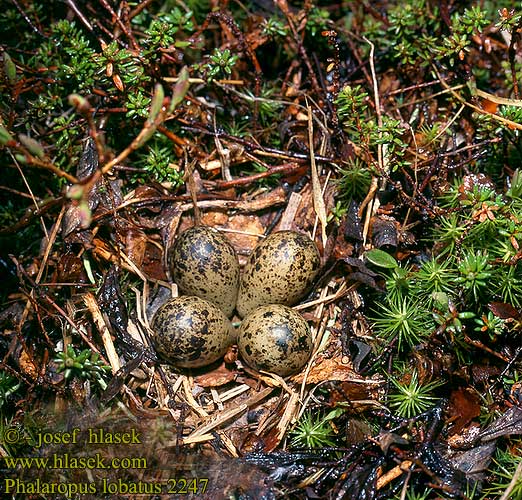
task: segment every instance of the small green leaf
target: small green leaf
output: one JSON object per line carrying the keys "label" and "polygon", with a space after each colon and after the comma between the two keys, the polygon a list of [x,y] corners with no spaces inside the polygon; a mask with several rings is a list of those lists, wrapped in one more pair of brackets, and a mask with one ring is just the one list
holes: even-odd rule
{"label": "small green leaf", "polygon": [[170,106],[169,111],[170,112],[178,106],[183,100],[188,90],[190,85],[189,80],[189,73],[187,68],[183,67],[178,76],[178,80],[174,88]]}
{"label": "small green leaf", "polygon": [[389,269],[393,269],[398,267],[398,263],[394,257],[380,249],[372,249],[366,253],[366,259],[373,264],[379,267],[387,268]]}
{"label": "small green leaf", "polygon": [[163,88],[161,84],[156,84],[153,96],[149,113],[148,122],[153,123],[160,112],[163,105],[164,97],[164,92]]}
{"label": "small green leaf", "polygon": [[17,82],[16,66],[7,52],[4,52],[3,58],[4,66],[4,71],[7,79],[10,84],[13,85]]}
{"label": "small green leaf", "polygon": [[15,153],[15,158],[18,162],[22,164],[26,164],[27,163],[27,159],[25,155],[23,154],[17,153],[16,155]]}
{"label": "small green leaf", "polygon": [[9,142],[14,140],[7,130],[3,125],[0,125],[0,144],[4,145],[8,143]]}

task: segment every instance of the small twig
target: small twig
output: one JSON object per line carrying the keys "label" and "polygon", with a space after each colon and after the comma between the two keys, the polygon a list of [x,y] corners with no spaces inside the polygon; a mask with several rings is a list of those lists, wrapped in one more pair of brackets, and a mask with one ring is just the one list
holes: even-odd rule
{"label": "small twig", "polygon": [[317,165],[315,160],[314,147],[314,133],[311,107],[307,104],[308,118],[308,136],[310,156],[311,173],[313,196],[313,204],[316,215],[321,224],[321,234],[323,246],[324,248],[327,239],[326,230],[327,221],[326,212],[319,176]]}
{"label": "small twig", "polygon": [[[304,46],[302,38],[298,32],[294,21],[294,17],[291,12],[286,2],[282,1],[276,0],[275,3],[283,13],[286,18],[295,43],[296,43],[298,51],[304,62],[308,70],[312,85],[315,94],[321,95],[321,89],[313,67]],[[302,22],[301,26],[304,28],[306,24]]]}
{"label": "small twig", "polygon": [[[229,79],[222,79],[220,80],[215,80],[211,83],[221,85],[245,85],[245,80]],[[205,84],[209,82],[202,78],[193,77],[188,79],[188,82],[191,84],[195,83],[198,84]],[[164,77],[163,80],[168,83],[177,83],[180,79],[177,77]]]}
{"label": "small twig", "polygon": [[[100,2],[111,15],[116,23],[125,34],[130,42],[133,49],[137,49],[138,45],[132,33],[112,7],[106,0],[99,0]],[[117,33],[115,33],[115,37],[117,37]]]}
{"label": "small twig", "polygon": [[153,0],[143,0],[130,12],[129,17],[129,19],[133,19],[136,16],[143,10],[151,3],[155,1]]}
{"label": "small twig", "polygon": [[41,36],[47,38],[43,32],[33,23],[19,4],[17,0],[11,0],[14,5],[24,19],[29,25],[34,32],[39,34]]}
{"label": "small twig", "polygon": [[218,189],[226,189],[232,187],[248,185],[261,179],[277,174],[285,174],[304,167],[294,162],[284,164],[271,167],[267,171],[258,173],[243,177],[241,177],[227,181],[219,180],[215,181],[215,187]]}
{"label": "small twig", "polygon": [[[369,191],[359,209],[359,214],[361,217],[364,207],[368,206],[366,213],[363,235],[363,242],[366,243],[366,239],[369,229],[369,225],[371,217],[378,209],[379,203],[375,198],[378,186],[378,179],[373,176]],[[369,58],[372,80],[372,84],[374,92],[374,101],[377,119],[377,124],[379,128],[379,138],[382,138],[382,117],[378,84],[375,70],[374,57],[375,46],[371,41],[364,37],[363,38],[370,46],[370,53]],[[379,141],[377,150],[378,158],[377,158],[379,170],[383,175],[381,182],[381,190],[385,189],[389,171],[386,159],[386,149],[384,144]]]}
{"label": "small twig", "polygon": [[510,32],[511,38],[508,50],[508,58],[509,58],[511,74],[513,87],[513,91],[515,99],[519,99],[519,90],[517,73],[515,61],[516,51],[516,47],[520,39],[520,30],[522,23],[519,21],[512,29],[511,34]]}
{"label": "small twig", "polygon": [[[11,157],[15,165],[19,172],[31,198],[35,207],[36,211],[38,211],[38,204],[30,186],[18,162],[11,152],[10,153]],[[47,232],[46,226],[42,217],[40,217],[40,221],[42,228],[42,230],[46,238],[49,239],[49,235]]]}
{"label": "small twig", "polygon": [[[481,114],[489,116],[493,119],[497,121],[505,124],[515,129],[522,130],[522,124],[513,121],[502,117],[494,113],[491,113],[472,104],[465,99],[452,89],[443,79],[435,65],[431,65],[438,78],[442,86],[450,91],[450,92],[456,99],[470,108]],[[477,95],[482,96],[482,94],[488,94],[476,88]]]}
{"label": "small twig", "polygon": [[83,297],[84,302],[90,311],[93,318],[93,320],[101,335],[104,346],[112,369],[112,373],[116,374],[121,367],[119,359],[109,330],[101,312],[98,304],[93,294],[88,291]]}
{"label": "small twig", "polygon": [[[196,130],[202,133],[210,135],[218,135],[223,138],[244,146],[246,150],[253,154],[281,159],[295,160],[310,161],[310,155],[291,151],[285,151],[274,148],[264,147],[256,143],[250,142],[248,140],[225,133],[209,130],[202,126],[195,126],[191,124],[185,127],[186,130]],[[335,163],[336,159],[319,155],[315,155],[316,161],[322,161],[331,163]]]}
{"label": "small twig", "polygon": [[401,464],[396,466],[392,469],[387,472],[377,479],[376,489],[378,490],[381,489],[395,479],[403,474],[404,472],[409,471],[413,463],[411,460],[404,460]]}
{"label": "small twig", "polygon": [[[184,178],[187,186],[187,189],[192,200],[192,207],[194,212],[194,216],[195,224],[198,225],[201,223],[201,212],[198,205],[197,194],[197,190],[196,183],[194,177],[194,173],[196,161],[194,159],[186,166],[186,170]],[[188,158],[185,159],[188,161]]]}
{"label": "small twig", "polygon": [[[36,282],[32,279],[14,256],[10,255],[11,260],[14,262],[18,270],[25,278],[33,290],[39,288],[42,298],[63,317],[68,324],[81,336],[84,341],[92,350],[100,355],[103,362],[107,363],[106,359],[103,356],[98,349],[85,334],[59,305],[43,291]],[[31,295],[27,295],[29,299]],[[20,328],[21,331],[21,324],[19,324]]]}
{"label": "small twig", "polygon": [[84,25],[91,33],[95,31],[93,27],[88,20],[80,10],[77,6],[73,0],[66,0],[66,2],[80,20]]}
{"label": "small twig", "polygon": [[[363,38],[370,46],[370,51],[369,60],[371,72],[374,95],[374,101],[378,127],[381,129],[383,124],[382,117],[378,84],[375,69],[374,58],[375,46],[371,41],[364,37]],[[385,168],[384,154],[385,155],[384,145],[380,142],[377,149],[378,153],[378,164],[381,171],[388,173],[388,172]],[[379,139],[382,139],[382,129],[379,132]]]}
{"label": "small twig", "polygon": [[493,356],[496,357],[506,363],[508,363],[509,359],[505,356],[493,350],[484,344],[480,341],[471,339],[468,335],[464,334],[464,340],[469,344],[488,353]]}

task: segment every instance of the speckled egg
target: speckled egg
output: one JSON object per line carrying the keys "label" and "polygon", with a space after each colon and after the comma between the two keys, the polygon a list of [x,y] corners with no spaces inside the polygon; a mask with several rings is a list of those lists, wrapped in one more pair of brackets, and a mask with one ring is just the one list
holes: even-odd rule
{"label": "speckled egg", "polygon": [[247,365],[257,370],[262,370],[274,373],[281,376],[286,376],[297,372],[304,367],[311,355],[313,345],[311,333],[309,326],[299,313],[286,306],[278,304],[273,304],[259,307],[244,319],[239,330],[237,342],[240,355]]}
{"label": "speckled egg", "polygon": [[229,320],[217,306],[210,302],[195,296],[184,296],[170,299],[161,306],[152,319],[151,326],[154,333],[153,342],[157,352],[167,361],[175,366],[183,368],[196,368],[210,364],[220,359],[235,340],[234,330]]}
{"label": "speckled egg", "polygon": [[276,304],[293,305],[303,297],[309,290],[320,267],[320,255],[314,242],[305,235],[291,231],[281,231],[272,234],[259,244],[254,249],[245,267],[241,280],[236,308],[239,314],[244,317],[258,306],[268,304]]}
{"label": "speckled egg", "polygon": [[185,231],[178,237],[169,254],[169,263],[172,275],[174,280],[183,294],[194,295],[210,301],[217,305],[227,316],[231,316],[236,304],[240,273],[238,259],[234,249],[226,237],[214,229],[206,226],[196,226]]}

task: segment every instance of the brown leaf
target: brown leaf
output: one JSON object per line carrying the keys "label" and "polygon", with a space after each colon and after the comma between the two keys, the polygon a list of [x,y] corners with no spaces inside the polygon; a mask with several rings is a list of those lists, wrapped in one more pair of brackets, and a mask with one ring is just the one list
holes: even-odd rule
{"label": "brown leaf", "polygon": [[[316,217],[316,214],[314,210],[314,196],[311,184],[309,182],[299,193],[302,198],[294,217],[292,229],[301,232],[307,232],[313,229]],[[325,190],[324,201],[327,212],[330,212],[335,204],[334,198],[336,193],[336,187],[329,184]],[[321,177],[320,181],[323,186],[325,179]]]}
{"label": "brown leaf", "polygon": [[26,376],[32,380],[36,380],[38,376],[38,369],[34,362],[34,358],[23,348],[22,349],[18,360],[21,372]]}
{"label": "brown leaf", "polygon": [[[366,380],[354,371],[351,364],[342,363],[342,356],[338,356],[333,358],[319,358],[319,359],[310,370],[306,379],[307,383],[312,384],[316,384],[328,380],[356,382],[360,381],[362,382]],[[292,377],[292,381],[298,383],[302,383],[305,373],[303,372]]]}
{"label": "brown leaf", "polygon": [[233,381],[236,377],[238,373],[237,371],[228,369],[223,362],[219,367],[214,370],[195,377],[194,382],[201,387],[218,387],[226,384]]}
{"label": "brown leaf", "polygon": [[142,271],[150,278],[165,281],[167,280],[165,270],[163,263],[163,254],[159,247],[151,243],[147,242],[143,260],[141,267]]}
{"label": "brown leaf", "polygon": [[465,388],[459,388],[451,393],[449,407],[450,418],[453,422],[452,434],[458,434],[470,423],[472,419],[480,415],[480,400],[477,394],[472,390]]}
{"label": "brown leaf", "polygon": [[128,257],[135,263],[138,268],[141,268],[144,258],[145,249],[147,245],[147,238],[144,232],[138,228],[130,227],[125,232],[125,252]]}
{"label": "brown leaf", "polygon": [[204,214],[202,218],[202,222],[207,225],[221,229],[227,238],[235,248],[236,252],[242,255],[249,255],[260,240],[260,236],[264,235],[264,228],[260,221],[259,217],[255,215],[235,215],[228,217],[224,211],[213,210]]}
{"label": "brown leaf", "polygon": [[87,277],[81,258],[71,252],[66,253],[61,255],[58,262],[55,281],[61,283],[87,283]]}
{"label": "brown leaf", "polygon": [[519,319],[521,315],[520,316],[520,312],[511,305],[507,303],[497,302],[492,302],[487,306],[493,314],[497,317],[504,319]]}
{"label": "brown leaf", "polygon": [[331,406],[335,406],[339,403],[345,403],[348,401],[357,401],[369,399],[371,398],[371,386],[351,381],[349,382],[343,382],[335,384],[335,386],[331,388],[328,401]]}
{"label": "brown leaf", "polygon": [[239,253],[249,254],[254,248],[260,240],[260,236],[264,235],[264,228],[260,221],[259,217],[254,215],[237,215],[229,218],[225,228],[230,229],[235,232],[227,232],[226,235],[232,244]]}

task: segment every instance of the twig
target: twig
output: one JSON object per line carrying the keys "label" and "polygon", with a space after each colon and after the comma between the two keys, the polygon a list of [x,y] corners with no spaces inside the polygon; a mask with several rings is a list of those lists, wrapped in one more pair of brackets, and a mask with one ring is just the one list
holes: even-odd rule
{"label": "twig", "polygon": [[37,33],[41,36],[45,38],[47,38],[43,32],[33,23],[19,4],[17,0],[11,0],[14,5],[19,12],[27,23],[28,23],[32,30]]}
{"label": "twig", "polygon": [[400,476],[405,472],[410,470],[410,469],[413,464],[413,462],[409,460],[404,460],[401,464],[396,466],[377,479],[376,489],[378,490],[381,489],[395,479]]}
{"label": "twig", "polygon": [[[472,104],[465,99],[452,89],[443,79],[435,65],[431,65],[438,78],[442,86],[450,91],[450,92],[456,99],[470,108],[481,114],[489,116],[493,119],[509,126],[510,127],[520,130],[522,130],[522,124],[513,121],[502,117],[494,113],[491,113]],[[484,92],[476,88],[476,94],[483,97],[483,94],[492,95]],[[488,96],[487,99],[491,99]]]}
{"label": "twig", "polygon": [[[81,336],[84,341],[91,349],[93,351],[99,354],[103,362],[107,363],[106,359],[102,355],[99,350],[68,315],[59,305],[44,292],[40,294],[46,302],[58,312],[73,329],[75,331]],[[10,255],[11,259],[15,264],[20,273],[23,274],[26,279],[33,290],[38,288],[38,286],[33,279],[29,276],[25,270],[14,256]]]}
{"label": "twig", "polygon": [[113,341],[106,323],[101,312],[98,304],[93,294],[88,291],[83,297],[84,302],[92,314],[93,320],[100,332],[105,349],[112,369],[112,373],[116,374],[121,367],[117,353],[115,349]]}
{"label": "twig", "polygon": [[[99,0],[100,2],[111,15],[113,19],[125,34],[132,45],[133,49],[137,49],[138,45],[132,33],[114,10],[110,4],[105,0]],[[118,35],[115,33],[115,37]]]}
{"label": "twig", "polygon": [[219,189],[226,189],[232,187],[248,185],[261,179],[277,174],[284,174],[304,167],[295,162],[290,162],[270,167],[267,171],[258,173],[243,177],[241,177],[227,181],[219,180],[215,181],[215,187]]}
{"label": "twig", "polygon": [[[363,232],[363,243],[365,244],[369,229],[369,225],[371,217],[378,209],[379,203],[375,198],[379,181],[373,176],[369,191],[359,210],[361,216],[363,208],[367,205],[367,209],[366,214]],[[374,60],[374,56],[375,46],[371,41],[364,37],[363,38],[370,46],[370,54],[369,58],[374,94],[374,98],[377,120],[377,124],[379,128],[379,139],[382,139],[382,118],[379,91],[376,75]],[[383,173],[383,177],[381,180],[381,189],[385,189],[388,174],[387,161],[385,163],[386,150],[385,145],[380,140],[377,148],[378,158],[377,157],[379,171]]]}
{"label": "twig", "polygon": [[[11,152],[9,152],[13,161],[16,166],[29,193],[35,207],[38,212],[38,204],[30,186],[18,162],[14,156]],[[46,238],[49,239],[49,234],[47,233],[47,229],[43,220],[43,218],[40,218],[41,226],[42,226],[42,230]]]}
{"label": "twig", "polygon": [[317,166],[315,159],[314,148],[314,133],[311,107],[307,103],[308,119],[308,136],[310,156],[311,172],[313,196],[313,203],[317,218],[318,218],[321,224],[321,233],[323,248],[326,244],[327,237],[326,232],[327,219],[326,212]]}
{"label": "twig", "polygon": [[92,33],[94,32],[94,28],[93,27],[77,6],[73,0],[66,0],[66,2],[80,20],[88,30]]}

